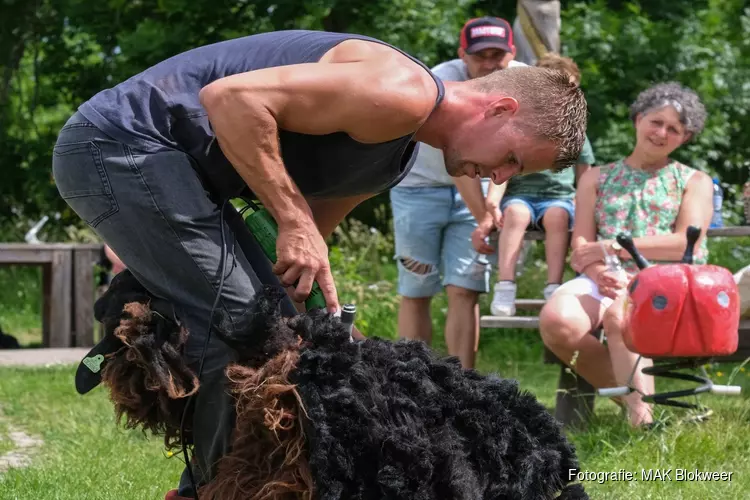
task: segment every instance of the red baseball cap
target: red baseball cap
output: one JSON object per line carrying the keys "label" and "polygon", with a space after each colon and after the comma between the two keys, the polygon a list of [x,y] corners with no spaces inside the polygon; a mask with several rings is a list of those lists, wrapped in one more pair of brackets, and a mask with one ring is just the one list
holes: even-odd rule
{"label": "red baseball cap", "polygon": [[460,36],[460,47],[464,49],[467,53],[472,54],[487,48],[494,48],[503,50],[509,52],[513,52],[513,34],[511,26],[506,20],[495,17],[483,17],[472,19],[466,22],[461,31]]}

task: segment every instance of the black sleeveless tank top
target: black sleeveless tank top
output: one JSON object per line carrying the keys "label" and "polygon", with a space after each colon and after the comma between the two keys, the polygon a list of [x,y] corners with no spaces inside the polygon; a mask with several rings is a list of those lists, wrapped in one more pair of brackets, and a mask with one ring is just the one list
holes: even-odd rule
{"label": "black sleeveless tank top", "polygon": [[[258,69],[293,64],[316,62],[331,48],[348,39],[368,40],[386,45],[406,55],[419,64],[433,77],[438,88],[437,106],[444,96],[444,88],[440,80],[419,60],[384,42],[362,35],[316,31],[293,30],[264,33],[230,40],[193,49],[170,58],[115,86],[99,93],[80,107],[79,111],[105,133],[137,150],[148,152],[179,150],[191,156],[210,191],[222,199],[248,193],[246,185],[219,148],[204,109],[199,102],[199,90],[213,81],[226,76]],[[303,194],[310,197],[331,198],[382,192],[397,184],[408,172],[416,155],[417,144],[410,135],[379,144],[362,144],[343,132],[324,135],[311,135],[279,130],[280,146],[285,167]]]}

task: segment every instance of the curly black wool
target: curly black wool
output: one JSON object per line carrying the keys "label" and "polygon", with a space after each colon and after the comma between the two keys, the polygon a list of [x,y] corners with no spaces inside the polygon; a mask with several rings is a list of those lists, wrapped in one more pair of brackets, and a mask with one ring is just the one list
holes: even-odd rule
{"label": "curly black wool", "polygon": [[281,318],[279,305],[287,293],[279,287],[266,286],[254,301],[250,303],[244,316],[230,320],[220,310],[219,314],[222,318],[216,329],[217,336],[231,348],[235,351],[237,360],[244,366],[256,368],[267,362],[285,349],[293,348],[298,342],[298,334]]}
{"label": "curly black wool", "polygon": [[[235,361],[227,367],[227,387],[234,397],[238,413],[231,451],[219,461],[217,477],[202,488],[201,498],[284,500],[542,500],[546,499],[581,500],[588,498],[581,485],[569,483],[570,471],[578,472],[576,453],[560,426],[532,394],[519,389],[517,382],[462,369],[457,358],[440,358],[422,342],[402,340],[397,342],[376,338],[354,343],[340,320],[320,310],[284,319],[280,314],[281,291],[269,288],[253,303],[244,322],[235,330],[219,329],[218,335],[236,351]],[[107,298],[98,304],[97,316],[125,345],[105,369],[104,379],[119,412],[127,415],[128,423],[164,435],[168,444],[174,444],[176,425],[185,397],[199,389],[193,373],[182,365],[181,349],[187,333],[171,320],[170,308],[153,299],[125,275]]]}
{"label": "curly black wool", "polygon": [[[264,332],[259,332],[257,320],[254,329],[223,334],[236,348],[255,335],[263,345],[280,345],[299,349],[299,360],[289,379],[299,392],[306,416],[304,428],[310,470],[315,484],[316,500],[371,500],[392,499],[417,500],[588,499],[581,485],[569,485],[569,471],[579,471],[574,448],[564,435],[560,425],[530,393],[519,389],[517,382],[462,369],[457,358],[440,358],[422,342],[402,340],[395,342],[374,338],[352,343],[339,319],[319,311],[290,318],[281,318],[276,307],[278,296],[272,293],[261,299],[264,312],[274,311]],[[304,341],[291,346],[290,329]],[[240,365],[250,351],[238,347]],[[276,331],[284,338],[278,344],[272,343]],[[244,394],[237,394],[240,405]]]}

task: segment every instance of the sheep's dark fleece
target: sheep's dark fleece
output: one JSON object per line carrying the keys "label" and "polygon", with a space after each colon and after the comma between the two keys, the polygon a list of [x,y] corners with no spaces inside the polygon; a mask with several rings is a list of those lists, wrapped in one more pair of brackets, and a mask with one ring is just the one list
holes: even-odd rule
{"label": "sheep's dark fleece", "polygon": [[[108,387],[118,421],[124,419],[126,428],[137,428],[164,436],[166,449],[181,447],[179,427],[183,410],[189,396],[197,392],[199,386],[197,377],[187,365],[182,354],[188,335],[187,330],[178,323],[171,320],[171,306],[164,301],[151,296],[128,270],[117,276],[108,290],[96,303],[94,312],[96,319],[102,323],[105,334],[119,339],[119,350],[107,356],[108,360],[102,372],[102,383]],[[188,421],[184,435],[189,438],[192,427]]]}
{"label": "sheep's dark fleece", "polygon": [[[405,341],[393,342],[376,338],[350,343],[349,335],[337,318],[319,311],[284,320],[277,309],[281,294],[268,288],[244,329],[219,335],[238,351],[240,369],[230,367],[228,374],[240,408],[257,395],[257,383],[247,383],[256,373],[247,367],[257,363],[257,347],[278,363],[279,353],[299,351],[296,367],[287,375],[297,394],[287,394],[290,403],[300,399],[305,417],[302,422],[310,473],[314,483],[314,498],[323,500],[346,499],[552,499],[563,490],[561,498],[587,498],[580,485],[568,486],[569,470],[579,470],[574,449],[562,432],[558,423],[530,393],[520,391],[516,382],[463,369],[456,358],[439,358],[423,342]],[[235,483],[242,475],[236,467],[251,458],[253,451],[236,445],[227,459],[235,465],[234,471],[219,466],[219,480],[228,474]],[[245,422],[241,411],[236,422],[239,434]],[[300,416],[293,408],[288,414]],[[222,499],[230,492],[223,490]]]}
{"label": "sheep's dark fleece", "polygon": [[519,390],[517,382],[462,369],[456,358],[440,358],[422,342],[403,340],[396,342],[375,338],[350,343],[349,335],[338,319],[319,310],[289,318],[282,318],[278,308],[283,292],[269,287],[253,305],[244,326],[233,331],[219,330],[220,337],[237,352],[237,359],[227,367],[227,387],[236,400],[237,415],[232,451],[219,461],[216,477],[199,491],[202,499],[247,499],[371,500],[584,499],[588,498],[581,485],[568,482],[569,472],[579,470],[574,449],[555,420],[532,394]]}

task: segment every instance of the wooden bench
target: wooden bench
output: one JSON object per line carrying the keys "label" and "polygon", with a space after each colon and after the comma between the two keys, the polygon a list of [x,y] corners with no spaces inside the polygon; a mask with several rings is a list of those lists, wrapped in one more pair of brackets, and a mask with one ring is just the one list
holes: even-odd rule
{"label": "wooden bench", "polygon": [[[555,413],[556,418],[566,426],[583,426],[593,412],[596,389],[582,378],[578,376],[545,347],[543,359],[544,364],[554,364],[561,365],[556,398]],[[510,317],[482,316],[480,320],[480,328],[498,328],[502,329],[517,328],[538,330],[539,318],[535,316],[514,316]],[[740,323],[739,332],[739,347],[734,355],[716,359],[727,362],[742,361],[750,357],[750,320],[744,320]],[[750,236],[750,226],[739,226],[710,229],[707,233],[708,237],[737,237]],[[518,298],[516,302],[516,309],[522,311],[540,311],[546,302],[542,299],[530,299]],[[537,231],[528,231],[525,236],[525,240],[536,241],[544,239],[544,233]],[[597,330],[594,335],[601,337],[601,330]]]}
{"label": "wooden bench", "polygon": [[86,347],[94,345],[94,325],[93,308],[95,297],[94,274],[94,266],[99,260],[104,246],[100,244],[70,244],[54,243],[48,244],[0,243],[0,266],[21,265],[42,266],[42,343],[44,347]]}

